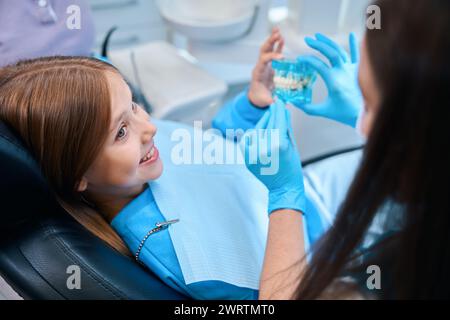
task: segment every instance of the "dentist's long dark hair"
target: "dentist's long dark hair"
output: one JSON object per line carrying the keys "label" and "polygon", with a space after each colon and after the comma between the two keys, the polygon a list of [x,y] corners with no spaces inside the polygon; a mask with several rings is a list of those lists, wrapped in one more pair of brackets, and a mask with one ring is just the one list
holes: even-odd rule
{"label": "dentist's long dark hair", "polygon": [[[367,277],[366,266],[376,263],[381,269],[381,290],[372,290],[379,298],[414,299],[450,298],[450,292],[450,70],[450,0],[380,0],[375,2],[381,9],[381,30],[368,30],[366,38],[369,57],[376,82],[381,92],[382,101],[364,151],[363,160],[334,224],[315,247],[313,257],[296,292],[296,297],[300,299],[326,298],[343,275],[361,275],[360,289],[365,287]],[[362,256],[355,255],[356,249],[360,246],[369,227],[377,213],[389,202],[394,202],[399,206],[389,213],[390,217],[400,210],[404,218],[402,230],[386,237]]]}

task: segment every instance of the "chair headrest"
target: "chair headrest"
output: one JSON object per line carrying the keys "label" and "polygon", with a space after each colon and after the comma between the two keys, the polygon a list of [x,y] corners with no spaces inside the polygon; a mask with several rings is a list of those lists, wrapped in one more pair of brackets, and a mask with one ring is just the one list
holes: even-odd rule
{"label": "chair headrest", "polygon": [[0,217],[0,229],[10,228],[27,220],[41,218],[44,213],[49,212],[49,209],[58,207],[56,200],[40,170],[39,166],[20,138],[10,126],[0,121]]}

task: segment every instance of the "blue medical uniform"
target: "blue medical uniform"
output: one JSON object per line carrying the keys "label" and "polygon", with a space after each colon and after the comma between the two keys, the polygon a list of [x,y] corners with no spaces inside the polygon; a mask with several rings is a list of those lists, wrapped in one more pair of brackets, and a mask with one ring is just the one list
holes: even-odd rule
{"label": "blue medical uniform", "polygon": [[[195,299],[257,299],[259,291],[249,288],[240,287],[221,281],[203,281],[186,284],[167,228],[149,236],[144,243],[138,259],[168,285],[178,291]],[[112,221],[111,225],[128,246],[132,253],[136,252],[141,242],[147,233],[154,228],[156,223],[166,221],[158,207],[150,188],[148,188],[121,210]],[[213,127],[220,130],[225,135],[225,129],[241,129],[246,130],[254,127],[266,110],[253,106],[248,99],[245,91],[223,107],[219,113],[213,121]]]}

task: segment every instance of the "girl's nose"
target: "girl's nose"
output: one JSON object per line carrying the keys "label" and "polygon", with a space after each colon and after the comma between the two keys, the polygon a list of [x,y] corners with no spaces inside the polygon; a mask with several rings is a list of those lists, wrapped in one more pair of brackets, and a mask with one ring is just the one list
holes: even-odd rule
{"label": "girl's nose", "polygon": [[157,127],[148,119],[146,119],[142,125],[143,125],[142,134],[142,140],[144,144],[148,143],[155,135],[157,131]]}

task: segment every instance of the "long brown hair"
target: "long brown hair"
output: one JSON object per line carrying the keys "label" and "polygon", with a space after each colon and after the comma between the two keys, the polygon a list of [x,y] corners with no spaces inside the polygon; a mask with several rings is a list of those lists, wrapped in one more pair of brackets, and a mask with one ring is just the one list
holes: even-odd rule
{"label": "long brown hair", "polygon": [[116,69],[110,65],[95,59],[79,57],[47,57],[24,61],[0,69],[0,119],[14,128],[25,142],[36,159],[61,205],[80,223],[90,231],[120,252],[129,255],[128,249],[100,213],[86,203],[77,188],[79,182],[100,151],[106,139],[110,123],[110,90],[106,76],[106,72],[119,73]]}
{"label": "long brown hair", "polygon": [[[446,0],[379,0],[374,3],[381,8],[381,30],[367,30],[366,39],[369,58],[377,84],[381,91],[382,101],[365,148],[361,165],[333,225],[314,248],[311,261],[297,291],[296,297],[300,299],[312,299],[320,297],[337,278],[351,274],[364,289],[368,275],[366,271],[367,266],[375,264],[381,268],[381,290],[372,292],[381,298],[412,299],[450,298],[450,187],[450,134],[449,130],[450,84],[450,2]],[[386,212],[387,222],[400,216],[399,230],[386,234],[375,245],[357,253],[364,241],[366,232],[379,212]]]}

